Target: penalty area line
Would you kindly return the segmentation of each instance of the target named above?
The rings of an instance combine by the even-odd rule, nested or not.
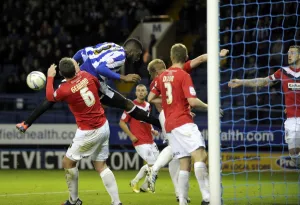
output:
[[[45,195],[60,194],[65,194],[69,192],[67,191],[64,191],[60,192],[40,192],[24,193],[8,194],[0,194],[0,197],[6,197],[21,196],[36,195]],[[101,190],[84,190],[82,191],[78,191],[81,193],[96,192]]]

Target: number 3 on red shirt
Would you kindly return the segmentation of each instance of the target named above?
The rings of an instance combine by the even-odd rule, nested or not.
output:
[[[94,105],[95,103],[95,98],[93,94],[88,88],[89,87],[85,87],[80,90],[80,94],[84,101],[87,106],[90,107]]]
[[[166,89],[167,100],[167,104],[171,104],[173,100],[172,91],[172,87],[170,82],[165,82],[164,85]]]

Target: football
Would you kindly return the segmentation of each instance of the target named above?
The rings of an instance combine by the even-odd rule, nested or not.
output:
[[[39,90],[45,87],[46,81],[46,77],[42,72],[38,71],[31,71],[33,72],[29,73],[26,80],[28,87],[34,90]]]

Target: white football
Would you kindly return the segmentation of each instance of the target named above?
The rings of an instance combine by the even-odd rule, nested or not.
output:
[[[46,77],[42,72],[38,71],[31,71],[33,72],[29,73],[26,80],[28,87],[34,90],[39,90],[45,87],[46,81]]]

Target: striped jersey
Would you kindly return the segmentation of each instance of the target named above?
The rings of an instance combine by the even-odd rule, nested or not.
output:
[[[110,78],[119,79],[119,74],[116,74],[124,64],[126,59],[126,56],[124,48],[114,43],[110,43],[104,42],[106,43],[101,43],[94,46],[86,47],[80,50],[75,54],[73,58],[80,64],[80,69],[85,71],[93,75],[101,80],[106,81],[106,78]]]

